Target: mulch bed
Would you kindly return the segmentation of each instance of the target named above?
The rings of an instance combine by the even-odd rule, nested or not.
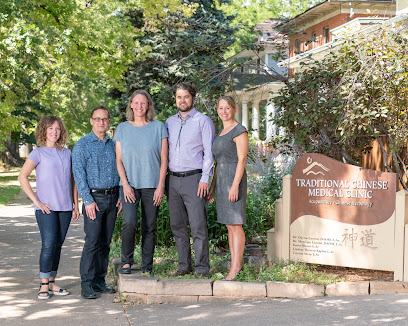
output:
[[[364,269],[350,268],[346,267],[342,267],[323,265],[314,266],[316,271],[323,272],[329,276],[337,278],[342,278],[346,281],[350,282],[365,281],[393,281],[394,277],[394,273],[387,271],[383,271]]]

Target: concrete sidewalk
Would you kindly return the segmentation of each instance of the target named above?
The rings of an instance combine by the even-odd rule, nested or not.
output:
[[[305,299],[269,299],[258,301],[243,300],[230,302],[140,305],[125,305],[113,302],[118,295],[103,295],[95,300],[83,300],[80,295],[79,263],[83,244],[83,233],[82,218],[70,227],[62,252],[62,257],[59,272],[59,285],[68,289],[72,293],[65,297],[53,297],[48,300],[37,300],[37,293],[39,284],[38,273],[38,262],[41,244],[39,232],[34,215],[34,209],[29,199],[23,194],[19,194],[12,203],[0,210],[0,325],[40,325],[44,326],[59,325],[102,325],[106,326],[147,324],[152,325],[194,325],[198,326],[217,325],[229,326],[244,325],[264,326],[275,325],[283,326],[348,325],[408,325],[408,294],[379,295],[344,297],[324,297]]]
[[[116,295],[102,294],[95,300],[83,300],[80,295],[80,281],[79,268],[80,258],[84,241],[83,224],[83,217],[71,225],[63,247],[58,277],[58,285],[69,290],[71,294],[64,297],[53,296],[48,300],[37,300],[37,294],[40,281],[38,275],[41,244],[40,234],[34,214],[34,208],[31,202],[24,193],[21,193],[8,205],[0,209],[0,325],[129,325],[125,307],[120,303],[113,303]]]

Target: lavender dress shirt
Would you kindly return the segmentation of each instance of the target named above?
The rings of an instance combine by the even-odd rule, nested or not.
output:
[[[215,133],[215,128],[211,119],[207,116],[197,111],[193,108],[184,119],[178,114],[174,115],[167,119],[166,126],[169,136],[169,169],[173,172],[183,172],[198,169],[202,169],[202,176],[200,182],[209,183],[209,179],[212,174],[212,170],[214,161],[211,149]]]

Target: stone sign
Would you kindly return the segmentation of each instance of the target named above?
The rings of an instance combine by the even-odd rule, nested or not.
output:
[[[343,163],[319,154],[305,154],[297,162],[291,175],[284,176],[282,198],[275,202],[275,228],[268,231],[268,259],[275,257],[319,264],[393,271],[395,280],[408,280],[408,238],[408,191],[397,191],[398,184],[396,174],[369,170]]]
[[[291,224],[300,217],[306,215],[312,215],[344,223],[359,225],[375,225],[384,222],[390,218],[395,209],[395,196],[397,188],[397,181],[396,174],[364,169],[359,167],[343,163],[319,154],[305,154],[298,160],[293,170],[291,191],[293,200],[292,205]]]
[[[319,154],[305,154],[297,162],[293,170],[291,190],[290,255],[291,259],[314,263],[343,266],[370,268],[382,270],[389,270],[391,260],[389,256],[394,244],[391,240],[394,232],[394,217],[397,185],[396,174],[364,169],[343,163]]]
[[[291,259],[320,264],[389,270],[392,265],[390,254],[394,245],[393,240],[394,226],[395,198],[397,187],[396,174],[363,169],[359,167],[342,163],[319,154],[305,154],[297,162],[293,170],[291,190],[290,245],[290,255]]]

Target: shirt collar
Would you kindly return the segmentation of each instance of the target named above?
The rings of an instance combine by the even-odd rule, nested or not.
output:
[[[185,116],[187,117],[183,118],[181,116],[179,111],[177,114],[177,116],[178,118],[183,120],[184,119],[184,120],[190,117],[193,117],[197,112],[195,108],[194,108]]]
[[[100,140],[95,134],[92,130],[90,134],[91,140],[92,141],[100,141]],[[110,138],[106,133],[104,141],[106,143]]]

